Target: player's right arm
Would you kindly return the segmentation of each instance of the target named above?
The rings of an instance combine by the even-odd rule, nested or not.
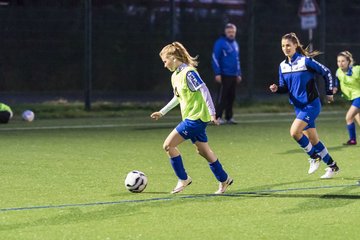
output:
[[[172,109],[180,103],[175,95],[174,96],[167,105],[164,106],[161,110],[157,112],[153,112],[150,116],[152,118],[156,120],[157,120],[163,116]]]
[[[289,91],[285,83],[285,81],[283,75],[281,71],[281,69],[279,66],[279,85],[274,84],[270,85],[269,90],[270,88],[271,92],[276,93],[287,93]]]

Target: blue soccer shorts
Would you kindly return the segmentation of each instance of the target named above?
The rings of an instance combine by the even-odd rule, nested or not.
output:
[[[299,119],[307,123],[309,124],[303,129],[306,130],[310,128],[315,128],[315,121],[319,114],[321,110],[321,105],[319,97],[318,99],[317,97],[314,101],[308,104],[304,107],[300,108],[296,107],[295,108],[296,119]]]
[[[197,141],[202,142],[207,142],[208,140],[206,133],[206,131],[207,123],[200,120],[191,120],[185,119],[177,125],[176,129],[179,134],[186,140],[189,139],[191,140],[193,144]]]
[[[352,100],[352,106],[354,106],[358,108],[360,108],[360,97],[358,98],[356,98]]]

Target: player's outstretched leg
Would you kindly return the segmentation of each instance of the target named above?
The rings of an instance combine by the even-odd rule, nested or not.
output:
[[[328,179],[334,177],[334,175],[338,174],[340,170],[336,163],[332,158],[328,152],[328,151],[324,144],[320,141],[314,146],[316,150],[316,151],[323,161],[327,164],[326,173],[320,177],[323,179]]]
[[[181,192],[188,186],[192,183],[192,180],[190,176],[188,176],[186,180],[183,180],[179,179],[177,184],[174,189],[169,193],[174,194]]]
[[[227,189],[233,182],[233,179],[230,177],[228,175],[223,168],[222,165],[214,153],[210,148],[207,142],[201,142],[197,141],[195,143],[198,153],[208,161],[209,165],[210,168],[216,178],[219,182],[219,187],[215,194],[223,194]]]
[[[223,194],[227,189],[233,182],[233,179],[230,177],[228,175],[223,168],[219,160],[217,159],[215,162],[211,163],[209,163],[209,166],[217,180],[219,181],[219,187],[215,194]]]
[[[310,156],[309,161],[310,166],[309,167],[308,174],[312,174],[319,168],[321,160],[321,157],[316,153],[315,148],[310,142],[307,136],[303,134],[301,138],[298,140],[297,141],[299,145],[303,148],[306,153]]]

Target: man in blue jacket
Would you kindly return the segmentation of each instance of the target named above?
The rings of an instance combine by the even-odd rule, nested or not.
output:
[[[242,79],[241,74],[240,62],[239,55],[239,46],[235,38],[237,29],[235,25],[231,23],[227,23],[225,27],[224,35],[219,38],[215,43],[213,50],[212,59],[212,64],[215,75],[215,81],[220,84],[216,106],[216,116],[221,124],[227,123],[232,124],[238,123],[233,119],[233,105],[235,98],[236,89],[236,85],[240,83]],[[225,122],[222,118],[223,112],[225,111]]]

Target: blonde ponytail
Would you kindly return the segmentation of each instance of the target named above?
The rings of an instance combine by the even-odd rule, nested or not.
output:
[[[174,42],[172,43],[167,45],[162,49],[160,53],[159,52],[160,57],[165,56],[171,56],[180,61],[188,65],[195,67],[198,65],[198,61],[197,60],[198,56],[194,57],[191,56],[183,45],[179,42]]]

